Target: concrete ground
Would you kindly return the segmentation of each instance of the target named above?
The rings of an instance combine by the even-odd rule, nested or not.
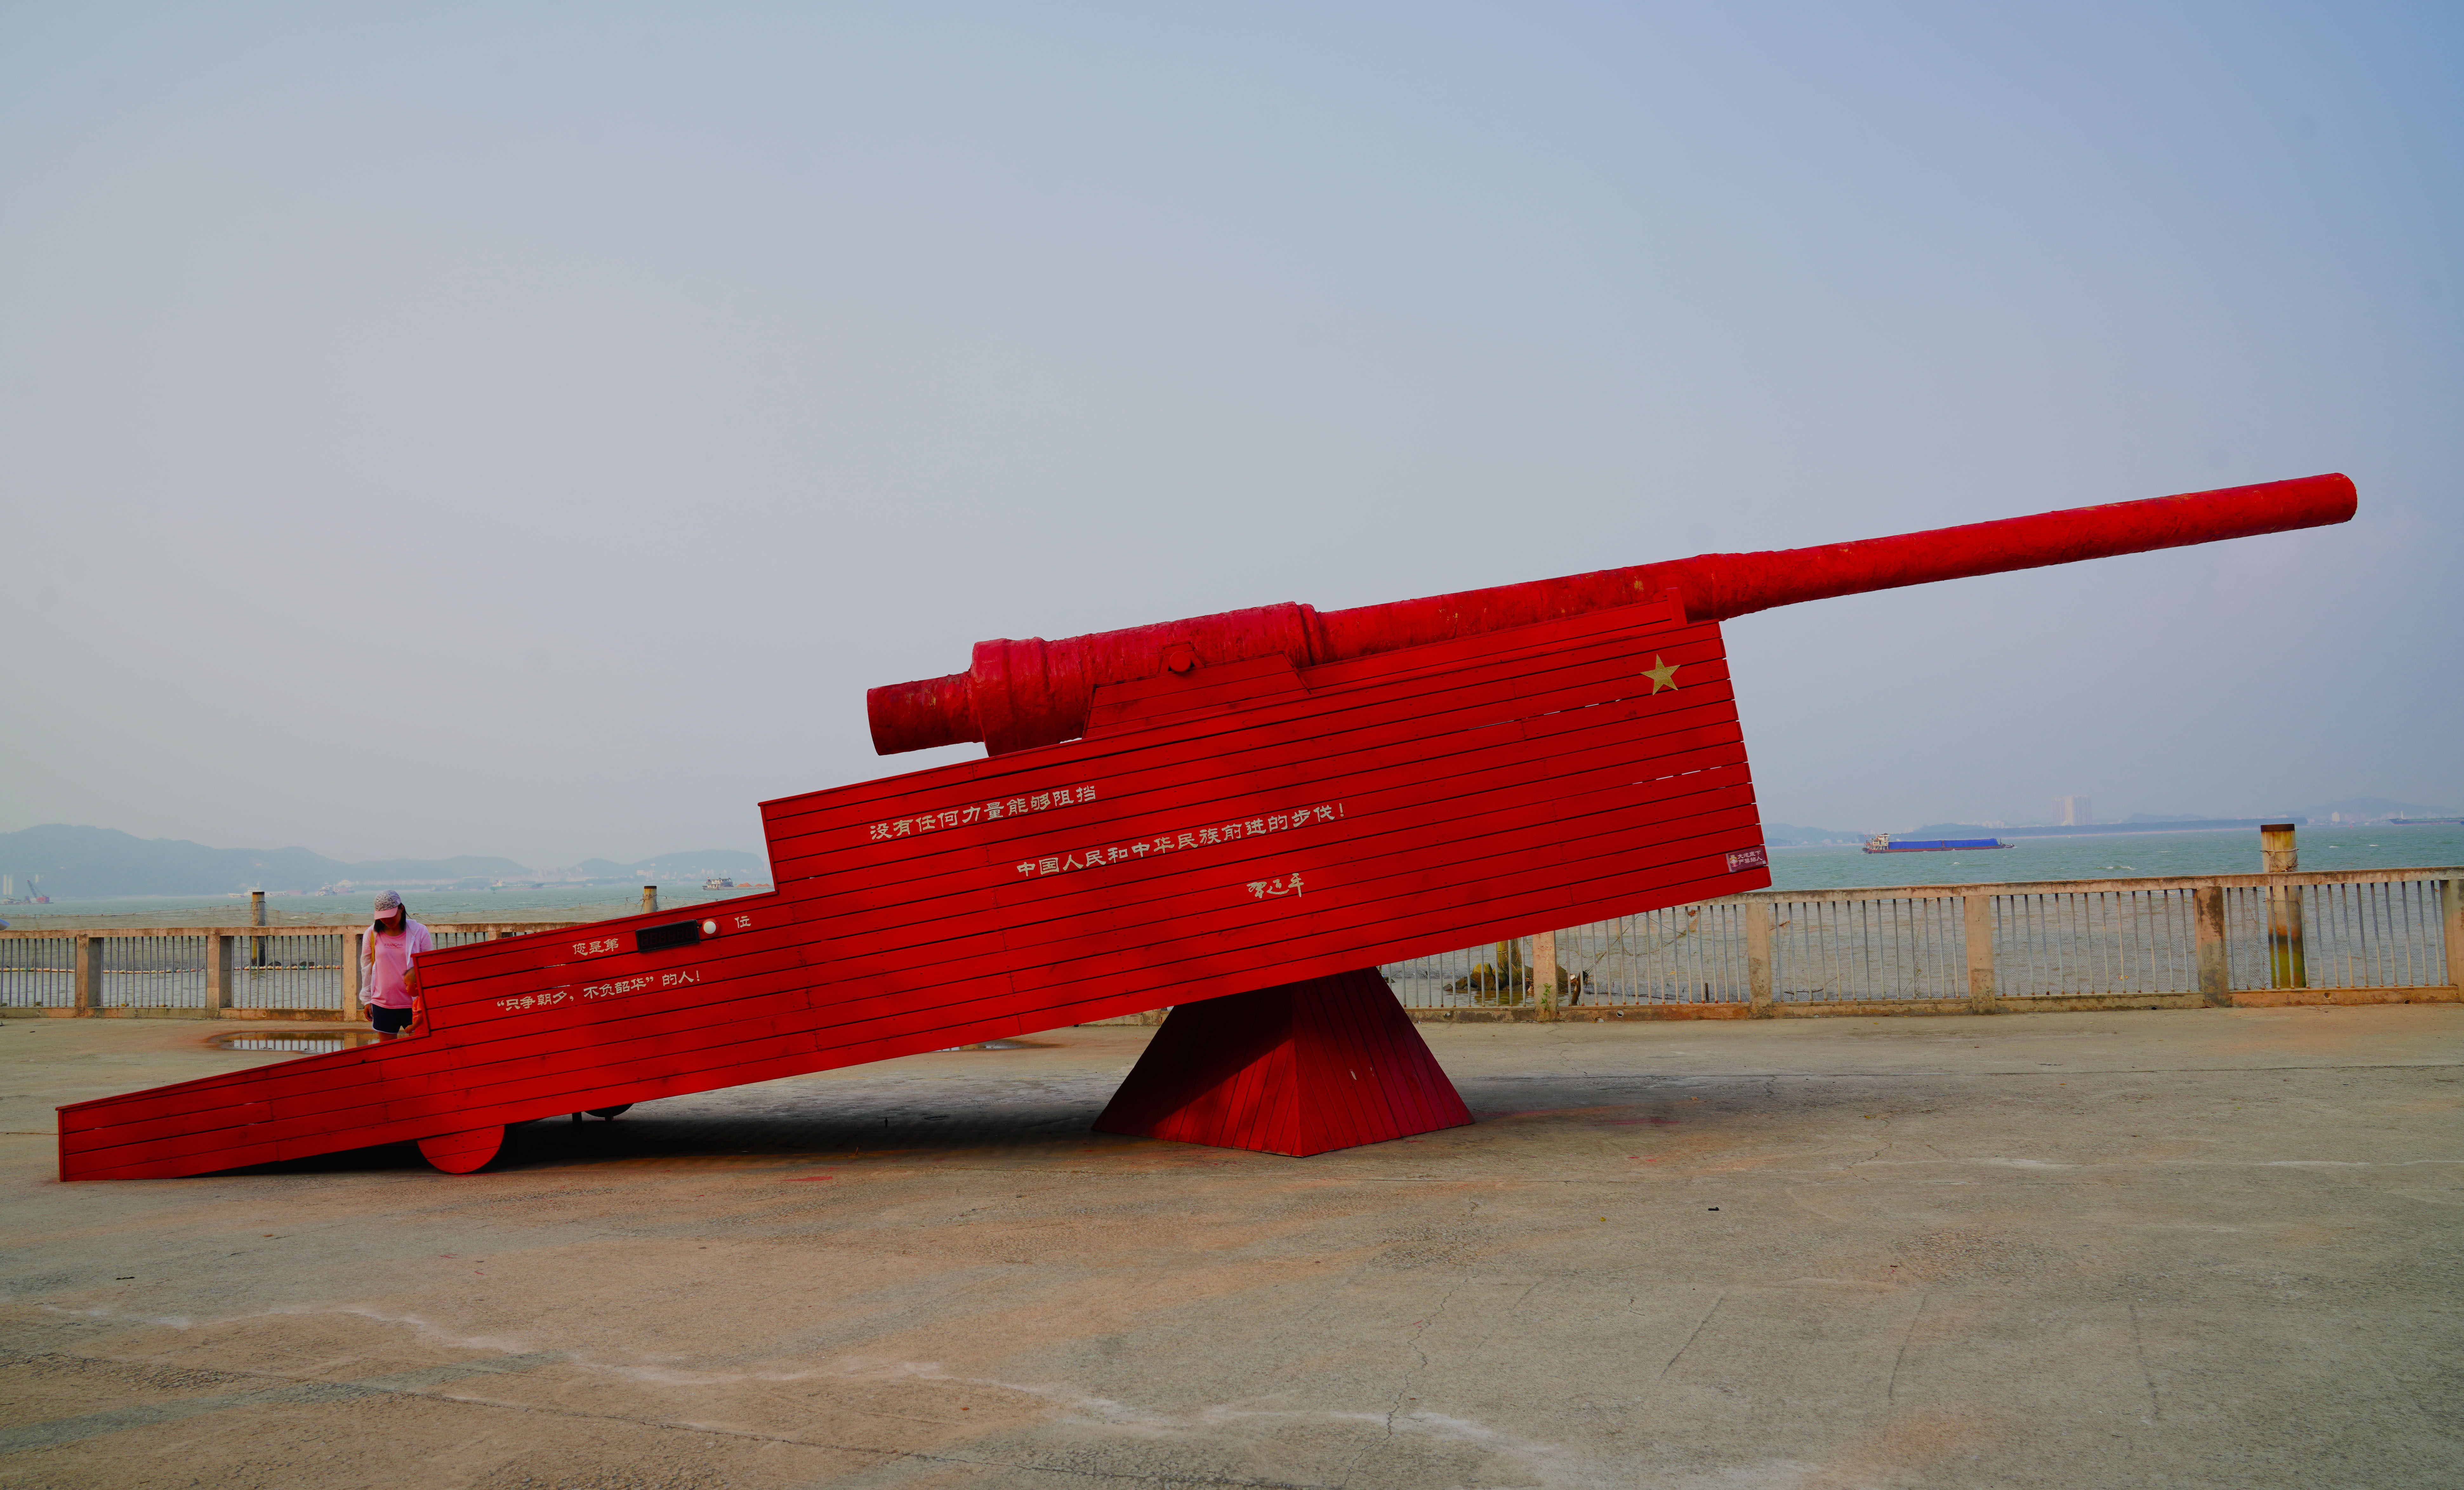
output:
[[[2464,1010],[2453,1005],[1631,1025],[1422,1026],[1480,1121],[1423,1138],[1302,1160],[1089,1135],[1087,1127],[1151,1031],[1100,1028],[645,1106],[614,1123],[532,1125],[498,1171],[454,1179],[398,1148],[215,1178],[61,1186],[53,1179],[52,1104],[275,1058],[207,1049],[200,1026],[164,1021],[10,1021],[2,1027],[0,1484],[82,1486],[2389,1486],[2464,1483]]]

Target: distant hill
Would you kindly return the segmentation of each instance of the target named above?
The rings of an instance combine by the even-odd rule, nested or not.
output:
[[[2205,818],[2189,814],[2133,813],[2124,821],[2073,825],[2039,823],[1999,826],[1956,822],[1936,822],[1892,832],[1900,839],[1980,838],[1996,837],[2004,839],[2227,830],[2254,830],[2264,822],[2286,822],[2324,827],[2334,821],[2367,823],[2393,819],[2452,819],[2464,816],[2458,808],[2373,797],[2358,797],[2298,811],[2247,819]],[[1859,844],[1872,835],[1868,832],[1768,822],[1764,824],[1765,843],[1776,846]]]
[[[1844,844],[1859,844],[1872,835],[1868,833],[1766,822],[1763,825],[1765,843],[1771,845],[1793,846]]]
[[[464,879],[527,875],[528,871],[513,860],[468,855],[438,861],[392,860],[347,864],[298,847],[217,849],[187,841],[140,839],[124,832],[89,826],[47,824],[0,835],[0,871],[15,876],[18,895],[26,896],[30,880],[39,875],[41,892],[55,898],[104,898],[116,896],[213,894],[250,888],[312,889],[344,878],[361,883],[439,883]]]
[[[2233,830],[2255,830],[2264,822],[2291,822],[2300,825],[2305,820],[2296,814],[2283,817],[2246,820],[2202,819],[2161,821],[2136,821],[2066,825],[2045,825],[1991,827],[1980,824],[1947,822],[1930,823],[1892,834],[1895,839],[1922,840],[1962,838],[2020,838],[2101,836],[2121,834]]]
[[[2340,818],[2347,822],[2373,822],[2394,817],[2413,819],[2464,817],[2457,807],[2403,802],[2379,797],[2358,797],[2307,809],[2304,815],[2316,823]]]
[[[538,880],[544,878],[509,858],[466,855],[438,860],[398,859],[345,863],[298,847],[217,849],[184,840],[143,840],[118,830],[81,825],[49,824],[0,834],[0,872],[13,876],[21,898],[32,893],[31,883],[39,875],[41,893],[58,899],[155,895],[210,895],[249,889],[309,890],[346,880],[362,887],[437,886],[460,881]],[[596,858],[557,873],[555,879],[696,885],[712,877],[765,883],[771,878],[765,856],[737,850],[711,849],[657,856],[628,865]]]
[[[736,850],[711,849],[662,855],[624,866],[621,872],[646,884],[656,882],[671,884],[723,877],[744,882],[769,883],[770,867],[765,855]]]
[[[592,858],[562,870],[555,871],[554,877],[559,879],[577,880],[624,879],[632,877],[635,872],[633,866],[599,858]]]

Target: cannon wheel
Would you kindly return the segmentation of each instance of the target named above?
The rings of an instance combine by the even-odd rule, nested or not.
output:
[[[632,1105],[628,1103],[606,1107],[587,1109],[590,1115],[605,1120],[613,1120],[628,1110]]]
[[[420,1139],[417,1145],[423,1156],[436,1169],[449,1173],[470,1173],[479,1170],[495,1159],[503,1149],[506,1133],[504,1126],[495,1126],[462,1132],[436,1135]]]

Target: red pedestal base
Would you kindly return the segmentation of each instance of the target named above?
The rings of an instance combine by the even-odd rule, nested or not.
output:
[[[1302,1156],[1468,1124],[1469,1111],[1377,971],[1371,969],[1176,1006],[1094,1127],[1103,1131]]]

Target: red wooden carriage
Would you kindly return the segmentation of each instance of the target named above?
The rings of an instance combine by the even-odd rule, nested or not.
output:
[[[1468,1112],[1375,969],[1383,962],[1765,887],[1770,879],[1719,625],[1722,619],[1794,601],[2343,521],[2356,510],[2351,482],[2331,474],[1785,553],[1714,556],[1334,613],[1287,604],[1074,639],[981,643],[967,673],[872,690],[872,733],[883,753],[982,739],[988,757],[763,803],[776,891],[686,913],[646,914],[425,954],[421,1036],[61,1107],[62,1178],[175,1176],[409,1139],[447,1171],[483,1166],[511,1124],[991,1040],[1167,1005],[1174,1011],[1096,1126],[1108,1129],[1302,1155],[1469,1122]]]

